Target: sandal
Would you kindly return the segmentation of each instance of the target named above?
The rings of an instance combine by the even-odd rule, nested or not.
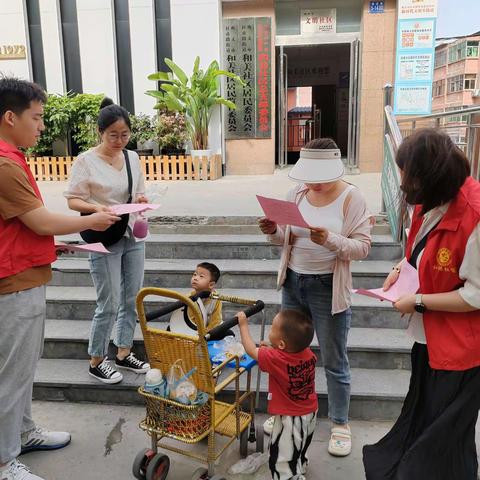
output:
[[[276,416],[271,416],[265,421],[263,425],[263,429],[265,434],[270,436],[272,434],[274,425],[275,417]]]
[[[351,432],[349,427],[333,427],[331,430],[331,435],[328,447],[328,451],[331,455],[341,457],[348,456],[351,452],[352,445],[351,436]]]

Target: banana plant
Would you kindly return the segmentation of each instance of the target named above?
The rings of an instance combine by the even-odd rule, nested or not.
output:
[[[214,108],[218,105],[223,105],[230,109],[237,108],[234,103],[222,97],[219,93],[220,77],[229,77],[243,86],[245,85],[239,76],[231,72],[220,70],[218,61],[212,61],[205,72],[200,67],[200,59],[197,55],[194,63],[192,75],[190,77],[175,63],[166,57],[165,62],[171,71],[154,73],[148,76],[149,80],[160,82],[158,90],[150,90],[145,93],[157,100],[156,108],[179,112],[185,115],[187,130],[194,150],[208,150],[208,128]]]

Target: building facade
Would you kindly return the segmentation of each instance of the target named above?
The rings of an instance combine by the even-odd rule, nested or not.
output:
[[[351,172],[380,172],[383,161],[383,88],[386,83],[394,83],[397,9],[397,1],[372,2],[365,0],[259,0],[252,1],[220,0],[11,0],[0,3],[0,72],[38,81],[51,93],[79,92],[104,93],[134,113],[154,114],[154,100],[144,94],[155,85],[146,78],[150,73],[165,69],[163,58],[170,57],[187,71],[191,71],[195,57],[199,54],[203,67],[216,58],[223,67],[242,74],[247,86],[242,95],[242,108],[233,113],[225,110],[216,112],[211,121],[210,146],[214,152],[223,154],[226,174],[271,174],[276,166],[295,161],[298,151],[290,145],[300,134],[302,142],[312,135],[330,136],[337,141],[347,166]],[[224,96],[233,98],[238,92],[235,86],[224,82],[222,88]],[[291,97],[302,98],[300,104],[292,105]],[[296,124],[302,124],[303,132],[292,131]]]
[[[480,31],[475,34],[459,38],[438,39],[436,46],[434,80],[432,94],[432,112],[437,113],[462,110],[480,104],[480,86],[479,82],[480,70]],[[462,145],[465,141],[466,136],[465,125],[467,121],[467,117],[460,114],[456,114],[445,118],[445,126],[456,143]]]

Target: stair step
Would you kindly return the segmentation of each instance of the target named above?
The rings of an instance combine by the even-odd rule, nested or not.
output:
[[[91,320],[93,316],[96,304],[96,293],[93,287],[48,286],[46,291],[47,305],[47,318],[58,319]],[[401,318],[400,314],[387,302],[383,302],[364,296],[353,294],[352,317],[352,327],[406,328],[407,322],[406,317]],[[274,289],[221,289],[220,294],[255,300],[260,299],[264,301],[266,305],[265,311],[267,318],[271,320],[280,307],[280,292]],[[147,310],[157,308],[172,300],[161,297],[151,296],[145,304]],[[228,318],[240,310],[241,306],[225,302],[223,308],[224,318]],[[257,315],[252,318],[252,323],[259,323],[262,315]],[[188,295],[190,290],[179,287],[178,292]]]
[[[348,342],[349,358],[351,367],[358,368],[376,368],[381,367],[387,369],[410,369],[410,353],[412,342],[404,330],[394,329],[352,328],[349,333]],[[70,320],[54,320],[50,319],[46,322],[43,358],[88,359],[87,349],[90,327],[90,322]],[[134,350],[141,358],[145,358],[145,352],[142,333],[139,325],[137,325],[134,338]],[[251,326],[251,332],[254,339],[258,342],[261,338],[261,328],[259,324]],[[315,335],[311,348],[316,354],[319,360],[318,364],[321,365],[320,353],[316,336]],[[164,329],[168,323],[165,322],[151,322],[152,327]],[[115,354],[115,349],[112,343],[109,354],[111,359]],[[268,338],[268,333],[271,325],[266,325],[265,338]],[[238,328],[234,328],[236,335],[240,339]]]
[[[204,259],[217,265],[222,274],[218,284],[218,288],[249,288],[276,288],[277,274],[280,262],[278,259],[263,260],[211,259]],[[165,287],[172,288],[188,286],[193,272],[201,260],[189,259],[146,259],[145,264],[145,286]],[[53,265],[55,270],[50,285],[57,286],[92,286],[93,282],[90,274],[88,260],[84,258],[71,258],[65,257],[56,261]],[[351,266],[354,288],[374,288],[379,287],[392,268],[392,261],[374,261],[373,260],[352,262]]]
[[[136,390],[144,382],[144,377],[130,372],[122,372],[125,379],[118,385],[105,385],[88,375],[88,362],[81,360],[49,359],[41,359],[38,364],[34,385],[34,399],[79,402],[89,402],[115,404],[142,404],[143,400]],[[399,412],[408,387],[410,372],[399,370],[393,376],[389,370],[365,369],[358,369],[352,368],[352,379],[350,413],[351,418],[375,420],[390,420],[396,417]],[[326,381],[322,367],[316,367],[316,388],[320,403],[320,415],[326,415]],[[260,411],[265,411],[266,402],[267,376],[262,374],[260,386],[261,398],[259,407]],[[244,384],[246,375],[241,379]],[[256,382],[252,383],[255,389]]]
[[[281,247],[269,243],[264,235],[254,234],[213,235],[199,234],[151,234],[146,241],[146,254],[147,258],[157,259],[184,258],[190,259],[205,258],[232,259],[276,259],[280,257]],[[385,260],[394,261],[401,256],[401,246],[388,235],[372,235],[372,248],[368,260]],[[58,240],[67,241],[77,241],[82,240],[77,234],[58,238]],[[88,256],[78,252],[77,256]]]
[[[167,216],[153,217],[150,221],[150,230],[152,233],[205,234],[209,235],[216,234],[259,234],[257,222],[259,216],[255,215],[245,216]],[[389,224],[385,221],[385,217],[377,214],[376,223],[371,232],[375,234],[390,234],[391,230]]]

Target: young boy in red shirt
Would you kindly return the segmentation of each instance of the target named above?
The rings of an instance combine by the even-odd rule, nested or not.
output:
[[[241,337],[244,348],[249,355],[258,361],[259,368],[269,374],[268,412],[275,417],[274,424],[269,446],[269,465],[272,477],[276,480],[303,480],[308,462],[307,451],[312,439],[316,424],[316,415],[318,407],[318,401],[315,389],[315,373],[316,357],[309,347],[314,335],[314,329],[311,319],[301,312],[294,310],[283,310],[277,314],[273,320],[269,336],[270,346],[261,345],[258,349],[250,334],[247,318],[243,312],[238,314]]]

